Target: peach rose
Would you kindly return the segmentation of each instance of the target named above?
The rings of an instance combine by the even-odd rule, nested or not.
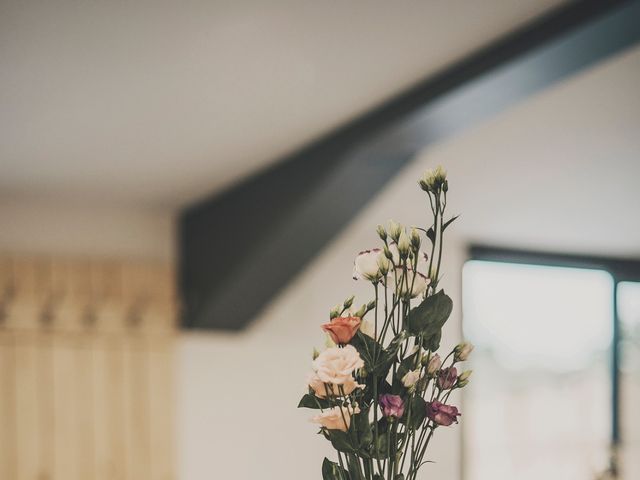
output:
[[[328,396],[334,396],[339,397],[345,395],[349,395],[358,388],[363,388],[366,386],[364,385],[357,384],[355,380],[352,378],[347,379],[347,381],[339,386],[335,384],[324,383],[314,371],[309,377],[308,384],[318,398],[325,398]]]
[[[338,406],[328,409],[310,419],[314,423],[320,424],[321,426],[330,430],[340,430],[346,432],[349,428],[352,415],[360,413],[360,409],[356,405],[352,407],[342,407]]]
[[[333,341],[338,344],[347,344],[353,337],[356,333],[361,323],[361,318],[354,316],[349,316],[347,317],[338,317],[334,318],[328,323],[322,325],[321,328],[330,335]]]
[[[313,367],[317,375],[322,382],[331,384],[342,385],[353,380],[353,372],[358,369],[364,367],[364,363],[356,349],[352,345],[348,345],[343,348],[335,347],[329,348],[321,353],[313,362]]]

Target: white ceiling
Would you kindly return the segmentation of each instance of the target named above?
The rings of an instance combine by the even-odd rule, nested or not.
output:
[[[83,202],[93,201],[173,209],[224,186],[263,166],[337,125],[554,6],[562,0],[444,0],[391,2],[379,0],[336,2],[288,0],[259,1],[189,1],[83,2],[68,0],[35,2],[2,0],[0,10],[0,194],[17,198],[34,195]]]

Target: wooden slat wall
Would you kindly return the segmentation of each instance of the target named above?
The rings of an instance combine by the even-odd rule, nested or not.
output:
[[[176,303],[171,269],[164,265],[81,259],[53,259],[1,255],[0,260],[0,480],[170,480],[174,478],[173,453],[173,357]]]

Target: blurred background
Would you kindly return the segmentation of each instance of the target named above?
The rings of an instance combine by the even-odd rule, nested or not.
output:
[[[421,478],[463,480],[640,478],[640,143],[640,2],[539,0],[310,2],[304,1],[0,1],[0,480],[182,480],[278,478],[320,478],[321,457],[332,454],[298,405],[314,348],[325,344],[320,328],[332,306],[354,293],[358,304],[372,300],[372,289],[350,279],[355,254],[378,244],[375,226],[393,219],[408,225],[430,226],[430,209],[416,182],[424,170],[442,164],[450,177],[449,212],[462,215],[447,232],[443,285],[456,304],[445,331],[447,349],[464,337],[475,344],[472,384],[455,401],[463,413],[461,424],[439,432]]]

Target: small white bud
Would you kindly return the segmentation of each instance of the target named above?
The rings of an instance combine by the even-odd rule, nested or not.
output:
[[[414,386],[420,379],[421,377],[420,373],[420,369],[410,371],[402,378],[402,382],[405,387],[410,388]]]
[[[388,273],[391,267],[391,263],[390,263],[389,259],[384,256],[380,255],[378,258],[377,262],[379,269],[379,271],[382,276],[386,276]]]
[[[401,225],[390,219],[389,223],[389,227],[388,231],[391,238],[397,243],[400,236],[402,228]]]
[[[467,342],[462,342],[455,347],[454,352],[454,357],[456,361],[466,361],[472,351],[473,351],[474,347],[471,343]]]
[[[397,247],[401,257],[406,258],[409,252],[411,245],[410,240],[403,228],[399,238]]]

